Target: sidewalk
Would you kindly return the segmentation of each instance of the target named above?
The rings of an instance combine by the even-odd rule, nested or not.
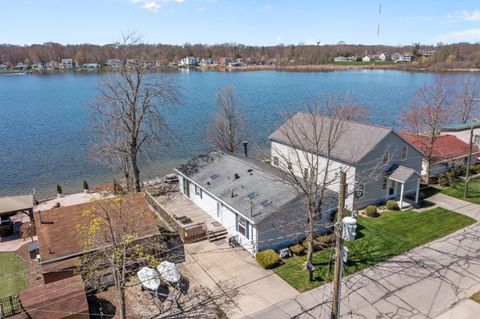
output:
[[[428,319],[440,317],[439,319],[454,318],[470,319],[479,318],[480,308],[468,299],[472,294],[480,290],[480,224],[476,223],[454,233],[384,262],[347,277],[342,280],[342,293],[341,318],[423,318]],[[251,315],[247,318],[277,319],[300,318],[326,318],[330,317],[331,297],[331,285],[327,284],[299,295],[294,298],[278,303],[266,309]],[[438,194],[428,199],[442,207],[480,220],[480,206],[466,202],[442,194]]]
[[[473,218],[480,222],[480,205],[478,205],[471,203],[449,196],[439,193],[438,193],[427,199],[431,202],[443,208],[454,211],[459,213]]]

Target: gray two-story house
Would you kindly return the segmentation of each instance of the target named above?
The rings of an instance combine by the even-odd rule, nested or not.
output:
[[[308,138],[300,135],[310,136],[319,132],[326,135],[333,120],[326,117],[319,118],[322,128],[314,128],[311,119],[312,115],[304,112],[298,112],[270,135],[272,165],[284,170],[288,170],[299,176],[309,176],[312,167],[310,157],[314,152],[318,159],[317,169],[323,173],[318,173],[319,184],[323,179],[323,174],[328,174],[326,180],[331,181],[325,186],[337,192],[339,188],[338,178],[340,170],[347,173],[347,192],[346,207],[350,209],[358,209],[390,199],[397,199],[402,208],[406,203],[405,195],[411,194],[415,201],[419,201],[420,176],[423,153],[416,147],[391,128],[351,121],[345,121],[342,125],[342,131],[328,155],[325,145],[316,145],[310,148],[303,140]],[[290,131],[296,128],[300,129],[301,133]],[[321,142],[322,138],[317,139]],[[327,165],[327,156],[329,160]]]

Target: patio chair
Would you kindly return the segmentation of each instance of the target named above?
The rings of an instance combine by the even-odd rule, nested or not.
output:
[[[233,236],[229,237],[229,243],[230,247],[235,248],[235,247],[239,247],[240,245],[239,241],[238,240],[238,235]]]

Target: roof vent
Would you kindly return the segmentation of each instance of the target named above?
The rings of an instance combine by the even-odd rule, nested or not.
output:
[[[234,174],[234,179],[239,179],[240,177],[241,176],[237,173]]]

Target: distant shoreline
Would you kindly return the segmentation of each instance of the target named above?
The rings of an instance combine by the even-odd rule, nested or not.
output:
[[[356,70],[391,70],[417,72],[480,72],[480,68],[462,68],[438,67],[432,66],[426,67],[420,66],[415,63],[411,63],[395,64],[391,63],[353,64],[332,63],[330,64],[302,65],[251,65],[231,67],[215,65],[209,66],[200,66],[188,68],[164,66],[166,67],[153,68],[151,72],[171,72],[183,70],[192,70],[202,72],[231,72],[254,71],[312,72],[326,72]],[[0,75],[27,74],[44,74],[79,73],[84,74],[93,73],[116,72],[116,69],[102,67],[97,69],[74,68],[72,69],[46,70],[39,71],[37,70],[0,70]]]

